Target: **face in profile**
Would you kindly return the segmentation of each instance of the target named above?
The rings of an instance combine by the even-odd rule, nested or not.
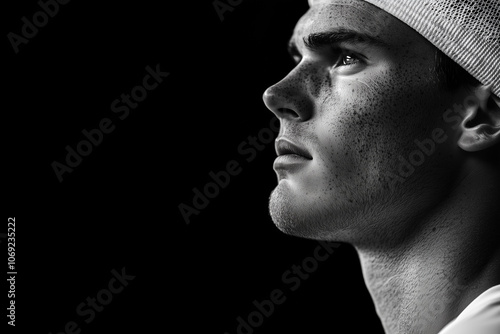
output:
[[[285,233],[308,238],[360,243],[384,236],[389,236],[399,229],[407,228],[413,219],[427,212],[446,196],[461,165],[461,152],[458,146],[456,129],[443,120],[443,112],[455,104],[463,102],[464,91],[442,89],[434,69],[436,48],[406,25],[372,5],[362,1],[323,1],[311,7],[296,25],[289,48],[296,65],[282,80],[267,89],[264,95],[265,104],[280,120],[280,130],[276,145],[278,156],[273,166],[279,181],[270,198],[270,212],[274,222]],[[440,135],[430,154],[424,154],[414,169],[400,175],[412,153],[419,149],[416,143],[432,139],[437,128]]]

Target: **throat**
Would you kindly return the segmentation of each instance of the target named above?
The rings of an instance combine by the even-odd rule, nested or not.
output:
[[[436,333],[457,315],[457,306],[461,297],[468,286],[446,271],[441,265],[431,264],[419,259],[397,259],[387,256],[359,252],[365,281],[385,330],[386,334],[417,333]]]
[[[435,334],[456,317],[478,296],[491,287],[500,284],[500,245],[498,244],[500,208],[492,199],[497,199],[500,194],[498,189],[487,185],[494,181],[479,173],[470,173],[470,180],[465,179],[461,188],[419,221],[408,223],[398,230],[407,232],[403,235],[394,236],[395,230],[384,234],[388,237],[367,242],[362,245],[353,245],[356,249],[359,257],[365,282],[387,334],[418,333]],[[481,189],[490,189],[491,194],[485,196]],[[404,222],[400,222],[394,226],[401,226]],[[392,242],[396,238],[399,242]],[[470,199],[482,199],[474,201]]]
[[[495,240],[486,235],[480,236],[462,232],[455,225],[455,233],[463,236],[450,238],[450,230],[443,234],[437,233],[435,237],[420,241],[404,249],[376,250],[357,249],[366,285],[370,293],[379,317],[387,334],[418,333],[435,334],[456,317],[478,296],[489,288],[500,283],[500,248]]]

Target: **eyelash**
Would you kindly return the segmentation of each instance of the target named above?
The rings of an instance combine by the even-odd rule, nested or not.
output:
[[[352,52],[348,52],[344,51],[334,50],[334,53],[338,55],[338,59],[336,63],[335,64],[336,67],[341,66],[353,66],[360,63],[362,61],[361,58]],[[293,59],[295,63],[295,64],[299,64],[303,57],[299,56],[294,56]],[[345,61],[344,61],[346,57],[348,57],[355,61],[353,64],[345,64]]]

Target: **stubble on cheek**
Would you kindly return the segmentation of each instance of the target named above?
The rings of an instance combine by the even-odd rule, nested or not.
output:
[[[390,188],[387,174],[398,169],[400,156],[405,156],[415,149],[414,144],[415,139],[428,136],[439,120],[439,114],[442,108],[436,102],[439,98],[438,85],[432,77],[432,73],[426,69],[425,61],[419,66],[404,66],[404,58],[402,63],[385,69],[374,75],[366,75],[353,79],[337,81],[334,90],[324,104],[318,131],[323,150],[322,159],[326,169],[332,172],[330,179],[347,198],[359,202],[366,202],[368,198],[378,197]]]

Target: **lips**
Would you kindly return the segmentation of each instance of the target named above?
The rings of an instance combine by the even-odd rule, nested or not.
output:
[[[291,155],[299,156],[307,159],[312,160],[312,156],[307,152],[307,150],[300,146],[284,138],[279,138],[281,139],[277,139],[275,146],[276,151],[278,156],[282,156]]]

